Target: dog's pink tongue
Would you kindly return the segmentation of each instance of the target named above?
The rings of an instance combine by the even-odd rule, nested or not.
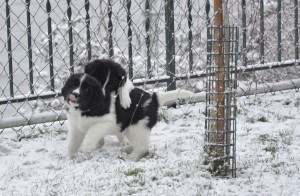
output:
[[[77,100],[75,95],[71,94],[69,96],[69,100],[70,100],[74,102],[78,101]]]

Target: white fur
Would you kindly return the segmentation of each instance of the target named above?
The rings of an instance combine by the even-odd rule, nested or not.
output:
[[[142,119],[144,120],[141,120],[136,124],[129,126],[125,131],[125,135],[128,139],[130,142],[130,146],[126,147],[123,151],[129,153],[128,158],[131,160],[137,161],[141,158],[148,152],[149,146],[149,139],[151,131],[146,125],[147,125],[148,121],[147,119]],[[130,149],[130,151],[127,150]],[[129,152],[132,151],[131,153]]]
[[[73,89],[73,93],[75,93],[79,94],[80,92],[79,87],[77,88],[74,90]]]
[[[107,85],[110,78],[111,71],[109,68],[108,73],[105,83],[103,84],[102,91],[103,95],[105,95],[105,88]]]
[[[124,85],[125,86],[120,87],[118,90],[118,91],[120,98],[120,105],[125,109],[129,108],[131,104],[131,100],[130,95],[129,97],[130,92],[134,87],[133,83],[128,79],[127,79]]]

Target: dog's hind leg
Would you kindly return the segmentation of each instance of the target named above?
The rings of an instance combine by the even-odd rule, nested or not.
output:
[[[131,125],[125,132],[125,134],[129,140],[132,148],[132,152],[128,155],[128,157],[130,160],[137,161],[147,154],[149,149],[149,143],[150,129],[147,127],[146,127],[144,122],[142,121],[135,125]]]

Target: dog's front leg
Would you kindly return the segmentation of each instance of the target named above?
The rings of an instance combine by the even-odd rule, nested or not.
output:
[[[69,135],[68,139],[69,137],[68,150],[68,154],[72,159],[78,151],[80,146],[82,143],[84,137],[84,133],[83,133],[76,129],[70,129],[69,131]]]
[[[101,141],[105,136],[109,134],[109,127],[102,124],[97,124],[93,126],[87,131],[81,146],[81,151],[84,152],[91,152],[97,149],[99,141]]]

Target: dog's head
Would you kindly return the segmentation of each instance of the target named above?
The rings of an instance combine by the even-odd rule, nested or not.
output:
[[[86,74],[79,73],[77,74],[71,75],[67,80],[61,91],[64,98],[70,107],[72,107],[76,109],[78,109],[82,112],[96,115],[100,112],[104,110],[105,103],[104,96],[102,92],[102,87],[100,83],[94,78]]]
[[[116,91],[119,87],[123,86],[127,79],[127,75],[125,70],[123,69],[121,65],[111,60],[107,59],[99,59],[88,63],[85,67],[85,68],[84,72],[94,77],[104,86],[105,86],[105,90],[109,92]]]

